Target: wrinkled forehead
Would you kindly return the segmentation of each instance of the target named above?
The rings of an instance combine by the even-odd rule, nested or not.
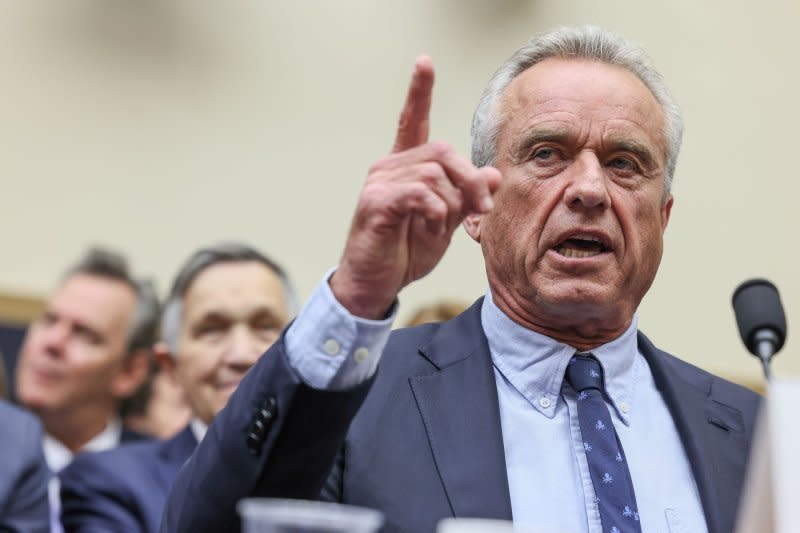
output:
[[[282,316],[288,316],[288,303],[283,281],[272,269],[257,261],[244,261],[242,262],[225,262],[212,265],[198,273],[187,288],[183,301],[183,313],[185,317],[197,317],[211,313],[231,313],[238,314],[266,309]]]
[[[526,129],[539,120],[565,118],[602,121],[625,121],[635,125],[655,144],[662,156],[666,158],[665,114],[661,106],[649,88],[633,73],[623,67],[595,60],[580,59],[548,58],[523,71],[512,80],[505,89],[500,99],[498,112],[501,119],[498,140],[505,135]]]
[[[106,332],[121,329],[121,333],[127,334],[132,321],[137,299],[136,291],[125,282],[108,277],[86,274],[74,274],[65,279],[54,291],[47,305],[47,309],[67,318]]]

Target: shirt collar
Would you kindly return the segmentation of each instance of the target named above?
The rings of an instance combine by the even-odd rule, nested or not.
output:
[[[46,461],[49,467],[52,472],[59,472],[64,468],[72,461],[74,454],[61,442],[49,434],[44,434],[43,448]],[[105,429],[90,440],[81,449],[81,451],[101,451],[113,448],[119,445],[122,430],[122,426],[119,418],[114,417],[107,425]]]
[[[617,339],[591,350],[592,354],[597,358],[603,369],[604,384],[608,398],[625,426],[630,424],[630,417],[636,383],[639,381],[638,374],[641,365],[635,364],[638,351],[637,328],[638,320],[635,314],[629,328]]]
[[[482,325],[487,338],[494,366],[511,385],[538,411],[548,418],[553,418],[559,400],[566,367],[570,359],[576,352],[575,348],[517,324],[496,306],[489,290],[481,308]],[[636,378],[634,364],[637,351],[637,317],[634,316],[630,326],[620,337],[591,351],[603,368],[606,391],[613,406],[624,423],[628,424]]]
[[[203,439],[208,429],[208,425],[198,418],[194,416],[190,421],[190,428],[198,443],[202,442]]]

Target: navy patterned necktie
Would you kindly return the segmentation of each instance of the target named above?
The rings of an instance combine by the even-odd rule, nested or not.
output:
[[[626,459],[604,400],[604,393],[602,367],[594,357],[588,354],[572,356],[566,372],[566,381],[578,392],[577,413],[582,439],[594,489],[604,533],[641,533],[641,529],[634,491]]]

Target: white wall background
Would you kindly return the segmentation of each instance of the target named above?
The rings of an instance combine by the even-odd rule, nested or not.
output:
[[[676,200],[660,274],[640,311],[640,326],[661,346],[697,364],[736,379],[759,380],[760,369],[740,344],[730,304],[732,288],[749,276],[767,276],[780,287],[790,323],[789,340],[774,366],[778,374],[800,374],[800,345],[795,336],[800,319],[800,277],[797,258],[800,182],[797,160],[800,118],[799,3],[770,0],[757,2],[673,0],[660,2],[492,0],[315,0],[298,1],[236,0],[14,0],[0,4],[0,236],[3,248],[0,290],[44,296],[63,267],[92,243],[112,243],[131,256],[135,269],[154,274],[163,293],[178,265],[195,247],[228,237],[247,240],[283,261],[306,297],[322,273],[338,260],[351,212],[369,163],[387,151],[415,55],[427,51],[438,68],[431,133],[468,153],[471,111],[491,72],[531,34],[562,24],[595,23],[613,30],[646,47],[684,109],[687,127],[674,190]],[[442,297],[473,299],[486,290],[479,248],[461,232],[435,273],[406,291],[401,300],[404,318],[416,305]]]

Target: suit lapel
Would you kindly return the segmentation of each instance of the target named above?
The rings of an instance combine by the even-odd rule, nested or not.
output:
[[[480,321],[481,299],[461,316],[443,325],[429,343],[420,348],[420,353],[437,368],[433,373],[411,377],[409,381],[424,425],[437,468],[454,515],[458,517],[477,516],[510,520],[512,517],[496,388],[490,354]],[[746,465],[747,440],[741,411],[714,398],[713,379],[709,374],[702,373],[658,349],[643,335],[639,333],[639,349],[648,362],[655,381],[672,415],[685,448],[698,487],[709,533],[726,533],[734,529],[732,510],[737,507],[738,486],[743,478]]]
[[[191,429],[191,426],[188,426],[173,437],[162,442],[158,452],[158,456],[161,466],[157,468],[158,474],[166,487],[171,486],[179,470],[183,465],[186,460],[190,457],[197,445],[197,441]]]
[[[496,389],[490,354],[480,321],[481,299],[462,315],[442,326],[430,342],[420,349],[420,353],[436,366],[436,371],[430,374],[411,377],[409,381],[422,418],[437,469],[445,489],[454,517],[476,516],[511,520],[511,509]]]
[[[713,379],[711,375],[698,372],[695,368],[691,373],[686,371],[688,365],[655,348],[647,338],[639,333],[639,349],[649,363],[656,385],[660,391],[672,415],[688,456],[699,491],[708,528],[710,533],[727,533],[733,530],[733,518],[731,510],[737,507],[736,495],[746,466],[747,439],[742,416],[739,410],[715,400],[713,392]]]

